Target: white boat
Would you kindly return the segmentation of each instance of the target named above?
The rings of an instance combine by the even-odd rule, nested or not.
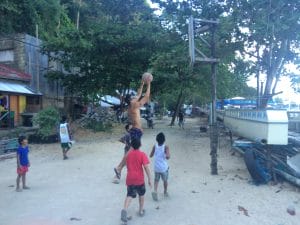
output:
[[[262,143],[273,145],[288,145],[288,118],[286,110],[268,110],[238,109],[226,109],[223,114],[223,118],[224,124],[232,133],[250,140],[264,142]]]

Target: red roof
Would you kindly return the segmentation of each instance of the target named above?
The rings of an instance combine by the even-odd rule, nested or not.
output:
[[[1,64],[0,65],[0,78],[2,78],[14,80],[19,80],[30,81],[31,79],[31,75],[17,70],[5,65]]]

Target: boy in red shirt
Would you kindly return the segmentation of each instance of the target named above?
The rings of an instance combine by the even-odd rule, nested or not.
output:
[[[132,139],[131,142],[132,149],[128,153],[126,158],[127,174],[126,180],[127,190],[127,195],[125,199],[124,206],[121,212],[121,220],[126,223],[128,219],[127,216],[127,210],[132,199],[136,197],[137,193],[139,196],[139,216],[143,216],[145,212],[144,207],[144,195],[146,191],[144,177],[144,169],[148,179],[148,183],[151,189],[152,184],[151,183],[151,178],[149,166],[150,161],[145,153],[139,150],[141,143],[140,139]]]

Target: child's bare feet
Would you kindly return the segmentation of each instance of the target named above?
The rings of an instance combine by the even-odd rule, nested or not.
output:
[[[169,196],[168,192],[164,192],[164,197],[168,198]]]
[[[152,192],[152,197],[154,201],[158,201],[158,197],[157,192]]]
[[[121,183],[120,182],[120,179],[119,179],[116,177],[115,177],[112,182],[112,183],[117,184]]]
[[[140,210],[138,215],[141,217],[143,217],[145,214],[145,209],[142,209],[141,212]]]
[[[27,186],[24,186],[23,189],[25,190],[29,190],[31,188]]]
[[[127,211],[123,209],[121,212],[121,221],[126,222],[128,221],[127,216]]]

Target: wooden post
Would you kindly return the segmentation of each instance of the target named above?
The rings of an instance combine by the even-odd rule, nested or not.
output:
[[[218,130],[216,118],[216,75],[217,63],[220,61],[216,58],[215,45],[215,34],[216,28],[219,22],[218,20],[195,19],[191,16],[189,20],[189,50],[191,61],[191,67],[193,68],[197,62],[202,62],[211,64],[212,77],[211,75],[211,96],[212,100],[210,118],[210,145],[211,149],[210,153],[211,157],[211,162],[210,166],[212,175],[218,175],[217,160],[218,134]],[[196,27],[197,23],[202,25],[200,28],[196,28],[195,32],[201,33],[204,32],[211,32],[211,40],[210,44],[202,38],[201,40],[204,44],[210,48],[211,52],[211,56],[207,57],[203,52],[196,48],[194,41],[194,21]],[[201,57],[196,57],[194,53],[198,53]]]
[[[39,57],[40,59],[39,43],[39,35],[38,24],[36,24],[36,50],[35,48],[36,52],[36,83],[37,81],[36,87],[36,89],[39,93],[40,91],[40,68],[39,64],[40,62]]]
[[[11,123],[11,115],[10,117],[11,111],[11,107],[10,109],[11,105],[10,101],[11,103],[10,94],[8,94],[8,128],[12,128]]]
[[[275,171],[273,169],[272,154],[272,146],[270,145],[266,145],[267,151],[267,163],[266,161],[267,165],[266,164],[267,168],[267,169],[270,174],[272,177],[275,184],[277,184],[278,180],[277,182],[277,177]]]
[[[211,79],[212,85],[211,91],[212,103],[211,120],[212,122],[210,128],[211,126],[210,133],[210,141],[211,153],[210,151],[211,159],[211,165],[210,163],[211,169],[211,173],[212,175],[216,175],[218,174],[217,161],[217,157],[218,137],[218,130],[216,118],[216,66],[217,66],[215,62],[211,64],[212,75]],[[215,59],[215,25],[212,25],[212,29],[211,30],[212,34],[211,41],[211,57]]]

